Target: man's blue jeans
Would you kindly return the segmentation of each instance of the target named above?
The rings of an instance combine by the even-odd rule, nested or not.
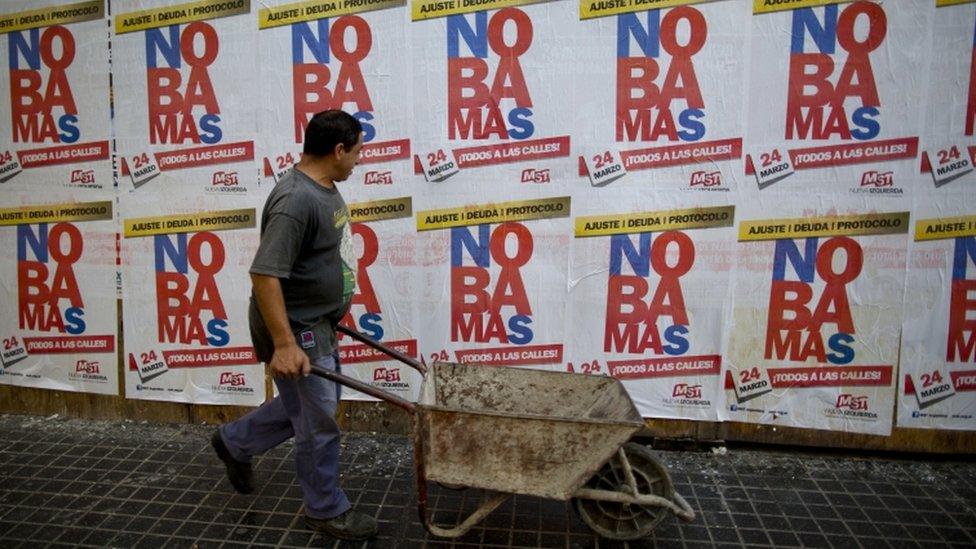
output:
[[[237,421],[223,425],[220,430],[223,441],[234,458],[243,462],[250,462],[252,456],[259,455],[294,436],[295,440],[296,474],[304,494],[305,513],[310,517],[318,519],[333,518],[347,511],[351,506],[339,483],[340,432],[335,417],[341,386],[318,376],[310,375],[299,379],[274,379],[279,395]],[[312,362],[321,368],[341,372],[337,353],[316,359]]]

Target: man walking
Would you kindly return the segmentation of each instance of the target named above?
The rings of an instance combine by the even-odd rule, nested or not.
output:
[[[362,127],[354,117],[337,109],[317,113],[306,127],[302,160],[275,185],[264,206],[259,247],[250,269],[253,288],[249,311],[250,330],[258,359],[269,366],[280,395],[237,421],[220,426],[211,441],[220,459],[225,463],[229,480],[238,492],[249,493],[253,490],[250,459],[295,436],[296,474],[304,494],[306,524],[312,529],[341,539],[362,540],[377,534],[375,518],[354,511],[339,484],[340,433],[335,417],[341,386],[310,373],[310,362],[323,369],[340,371],[335,327],[348,310],[355,287],[356,269],[347,208],[335,184],[348,178],[359,159],[363,136]]]

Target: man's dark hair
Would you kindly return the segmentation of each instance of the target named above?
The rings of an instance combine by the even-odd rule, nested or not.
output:
[[[307,125],[304,136],[303,154],[318,156],[324,156],[333,152],[337,144],[342,143],[348,151],[357,143],[362,130],[362,124],[355,118],[342,110],[332,109],[316,113]]]

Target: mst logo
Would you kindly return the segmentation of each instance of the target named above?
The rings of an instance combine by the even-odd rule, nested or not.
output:
[[[226,372],[221,372],[219,380],[219,385],[237,387],[246,385],[244,373]]]
[[[521,183],[547,183],[551,182],[550,169],[542,169],[540,170],[532,168],[522,170],[521,179]]]
[[[876,187],[880,188],[887,187],[892,187],[894,183],[893,178],[893,172],[887,172],[869,171],[862,174],[861,187]]]
[[[99,374],[100,372],[100,362],[96,361],[90,361],[82,359],[77,361],[75,371],[76,373]]]
[[[228,172],[218,171],[213,174],[212,185],[217,186],[235,186],[239,184],[238,176],[238,172]]]
[[[680,383],[673,386],[672,398],[700,399],[702,396],[702,385],[691,385]]]
[[[375,184],[376,185],[390,185],[393,183],[392,172],[388,171],[370,171],[365,173],[364,184],[369,185]]]
[[[377,368],[373,374],[373,382],[397,382],[401,381],[400,370],[399,368]]]
[[[94,170],[88,169],[90,170],[72,170],[70,177],[70,184],[94,184],[95,181]]]
[[[868,410],[868,395],[856,396],[849,394],[842,394],[838,396],[835,406],[838,409],[846,409],[856,411],[864,411]]]
[[[693,187],[697,186],[708,187],[718,186],[722,183],[720,171],[709,172],[703,171],[697,171],[691,174],[690,186]]]

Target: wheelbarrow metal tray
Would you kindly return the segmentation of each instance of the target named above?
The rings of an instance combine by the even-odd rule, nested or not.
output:
[[[620,382],[610,377],[467,364],[435,363],[425,375],[417,407],[417,442],[423,445],[424,468],[427,479],[450,485],[459,485],[567,501],[643,424],[643,420]]]

